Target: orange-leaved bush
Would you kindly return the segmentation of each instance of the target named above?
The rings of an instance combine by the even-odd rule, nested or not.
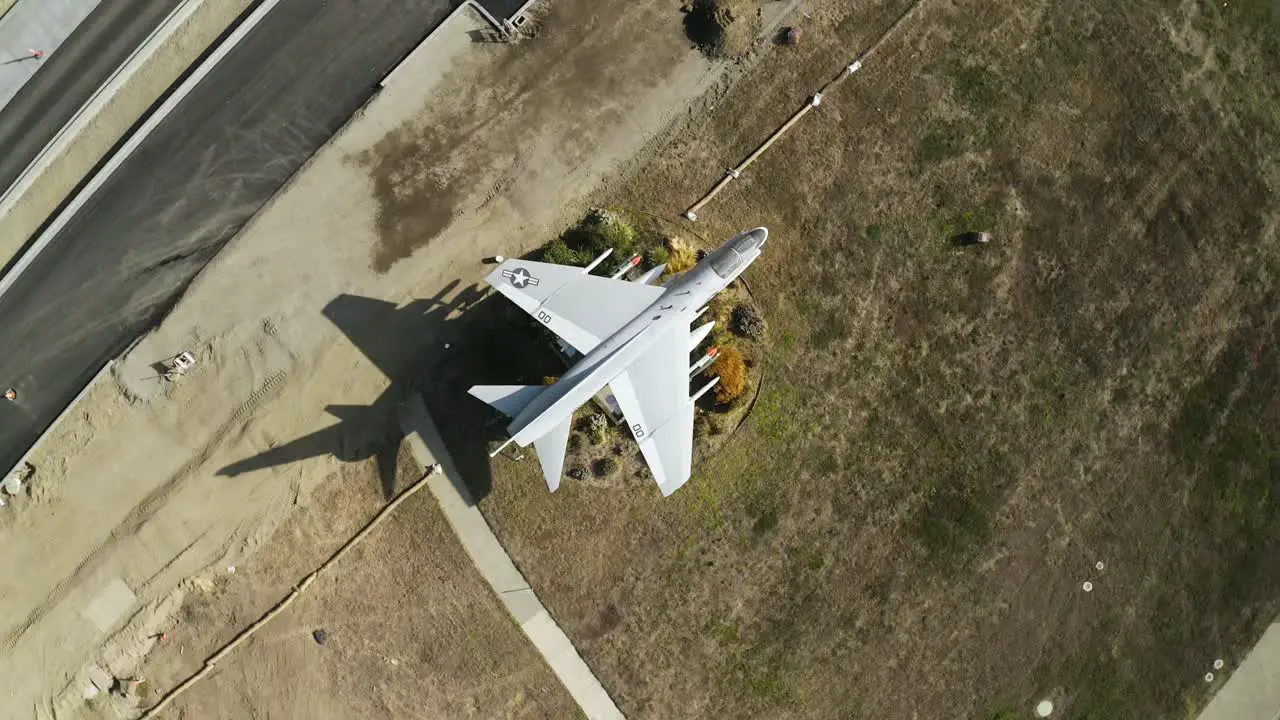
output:
[[[720,356],[708,373],[721,379],[714,389],[717,401],[722,404],[727,404],[740,397],[747,387],[747,369],[742,355],[739,350],[733,347],[725,347],[720,350]]]

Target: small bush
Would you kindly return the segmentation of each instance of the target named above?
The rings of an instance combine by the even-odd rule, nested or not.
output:
[[[572,433],[569,437],[567,443],[567,449],[571,452],[575,452],[581,449],[585,443],[582,435],[578,433]]]
[[[594,472],[597,477],[607,477],[617,472],[619,468],[619,464],[617,460],[611,457],[605,457],[596,461],[593,468]]]
[[[587,472],[585,468],[580,466],[576,466],[569,469],[566,474],[572,479],[580,481],[586,478]]]
[[[716,399],[721,404],[729,404],[741,396],[747,387],[747,369],[741,353],[735,347],[726,347],[721,349],[719,360],[712,366],[709,374],[715,377],[719,377],[720,381],[715,388]]]
[[[556,239],[543,251],[542,261],[549,263],[582,267],[589,263],[592,258],[586,253],[570,248],[563,239]]]
[[[670,252],[665,246],[656,246],[647,250],[645,254],[645,261],[651,267],[656,267],[670,262]]]
[[[566,234],[566,239],[571,246],[578,248],[591,256],[587,262],[606,250],[612,248],[616,257],[629,256],[634,250],[637,233],[620,213],[603,209],[594,209],[583,222]]]
[[[609,248],[614,248],[614,253],[620,257],[631,254],[634,250],[636,235],[634,228],[616,213],[603,211],[597,215],[593,226],[603,242],[603,247],[599,248],[600,253]]]
[[[751,305],[740,303],[733,309],[732,318],[732,330],[739,335],[754,340],[761,340],[765,334],[766,324],[759,310]]]
[[[594,414],[588,420],[587,434],[592,444],[600,444],[605,440],[608,429],[608,421],[604,414]]]
[[[585,266],[607,249],[613,248],[615,258],[630,256],[636,246],[636,231],[621,213],[597,208],[579,223],[547,246],[541,259],[546,262],[580,267]],[[595,272],[605,272],[603,266]]]
[[[686,244],[681,238],[673,236],[666,241],[666,248],[668,252],[668,272],[674,274],[684,272],[692,268],[698,261],[695,251]]]

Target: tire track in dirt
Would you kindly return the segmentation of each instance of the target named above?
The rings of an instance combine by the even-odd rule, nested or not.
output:
[[[8,632],[0,643],[4,653],[11,653],[27,631],[46,616],[50,610],[64,600],[70,588],[79,586],[82,578],[98,568],[103,558],[111,555],[120,542],[135,537],[139,529],[158,512],[178,485],[205,463],[227,436],[263,401],[276,394],[282,381],[287,377],[287,372],[279,371],[266,379],[262,386],[253,392],[210,437],[208,441],[180,468],[132,508],[106,539],[82,560],[73,571],[63,578],[18,626]],[[167,561],[166,566],[176,560],[177,555]]]

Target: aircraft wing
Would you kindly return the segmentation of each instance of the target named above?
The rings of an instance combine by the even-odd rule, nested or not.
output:
[[[636,316],[664,293],[663,288],[584,274],[578,267],[511,259],[505,261],[486,277],[485,281],[545,325],[580,352],[586,354]]]
[[[621,374],[610,383],[614,395],[663,495],[667,497],[687,481],[691,472],[694,406],[689,397],[689,332],[686,324],[673,324],[671,329],[658,339]]]

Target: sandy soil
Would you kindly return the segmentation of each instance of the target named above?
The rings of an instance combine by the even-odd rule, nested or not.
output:
[[[385,460],[395,437],[389,411],[418,381],[425,359],[445,357],[444,343],[457,341],[451,320],[477,300],[482,255],[521,253],[583,210],[583,196],[681,114],[686,103],[714,86],[719,75],[683,36],[679,14],[668,8],[562,0],[537,20],[535,36],[513,46],[472,41],[484,26],[467,14],[412,60],[394,79],[199,278],[167,321],[133,348],[39,452],[33,495],[6,515],[0,538],[11,564],[0,580],[0,679],[7,712],[26,713],[64,691],[75,702],[90,659],[107,664],[119,676],[129,675],[182,598],[174,589],[209,568],[243,563],[317,487],[341,481],[345,461]],[[80,614],[117,578],[138,597],[101,630]],[[196,353],[200,366],[174,386],[157,381],[152,364],[184,348]],[[395,607],[395,592],[374,601],[374,606]]]
[[[435,717],[575,717],[578,708],[481,579],[429,493],[423,492],[398,508],[392,518],[321,576],[293,606],[219,664],[217,670],[170,706],[168,718],[304,717],[317,719]],[[376,480],[376,461],[344,464],[338,477],[318,490],[307,507],[291,515],[264,548],[230,574],[221,572],[192,583],[180,613],[142,672],[151,688],[170,688],[200,667],[201,661],[288,593],[291,583],[309,573],[379,509],[384,501]],[[420,471],[405,447],[397,475],[402,487],[418,478]],[[318,645],[312,633],[325,630],[325,644]]]

